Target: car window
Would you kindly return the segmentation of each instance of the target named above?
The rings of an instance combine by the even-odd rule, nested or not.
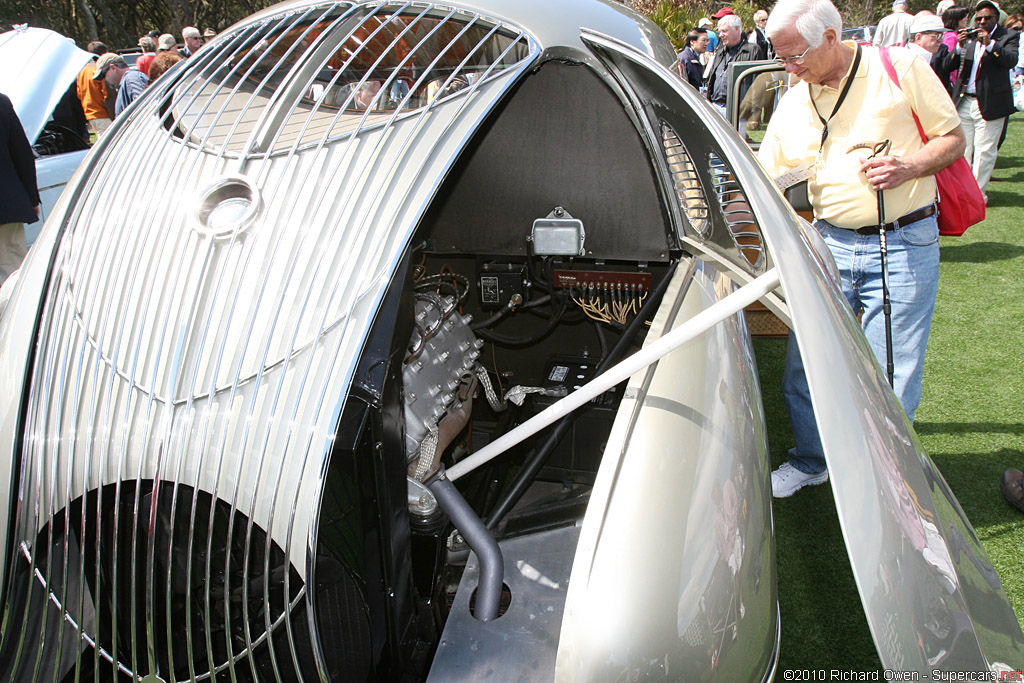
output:
[[[789,78],[782,67],[773,61],[737,63],[731,66],[728,111],[731,124],[740,132],[752,147],[756,150],[764,136],[764,131],[780,99],[789,88]]]

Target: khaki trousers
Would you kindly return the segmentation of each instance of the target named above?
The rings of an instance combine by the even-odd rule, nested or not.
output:
[[[27,252],[24,223],[7,223],[0,225],[0,285],[4,282],[10,274],[19,268]]]

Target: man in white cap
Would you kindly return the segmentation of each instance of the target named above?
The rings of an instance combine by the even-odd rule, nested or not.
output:
[[[945,48],[942,41],[945,28],[941,19],[933,14],[920,14],[915,17],[910,29],[910,41],[906,46],[916,55],[930,63],[940,48]]]
[[[895,0],[892,7],[893,13],[885,17],[879,22],[872,41],[875,46],[882,46],[905,45],[909,39],[910,27],[915,17],[907,12],[908,0]]]
[[[117,88],[117,97],[114,110],[115,119],[142,93],[148,83],[148,77],[137,69],[129,68],[126,62],[120,55],[108,52],[100,56],[96,63],[93,80],[104,80],[108,87]]]

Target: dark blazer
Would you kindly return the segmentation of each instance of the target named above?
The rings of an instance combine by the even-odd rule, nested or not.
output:
[[[700,56],[688,45],[680,55],[681,64],[688,81],[694,88],[700,89],[703,84],[703,66],[700,61]]]
[[[757,45],[763,53],[765,58],[770,59],[775,57],[772,44],[763,31],[759,28],[755,27],[751,34],[755,35],[755,41]]]
[[[991,52],[986,51],[982,55],[976,78],[976,88],[979,107],[982,117],[987,121],[999,119],[1008,116],[1016,111],[1014,106],[1009,71],[1016,66],[1018,58],[1018,34],[998,25],[991,35],[995,43]],[[969,41],[964,45],[962,57],[953,50],[945,61],[944,68],[949,71],[960,69],[958,77],[952,88],[953,103],[958,106],[965,94],[973,66],[973,59],[975,52],[975,41]]]
[[[744,39],[739,43],[738,52],[732,61],[736,62],[749,61],[754,61],[766,59],[766,56],[757,44],[751,44]],[[716,72],[720,63],[726,58],[726,47],[720,40],[719,45],[714,54],[714,58],[710,67],[707,83],[707,90],[708,98],[711,99],[713,95],[716,78]]]
[[[944,44],[940,44],[936,52],[931,59],[930,64],[933,70],[939,78],[947,92],[951,95],[952,86],[951,82],[952,80],[950,75],[953,71],[945,67],[948,61],[949,51],[948,47]]]
[[[33,223],[39,219],[34,210],[41,202],[36,183],[35,158],[27,137],[10,100],[6,95],[0,94],[0,198],[0,224],[11,223]]]

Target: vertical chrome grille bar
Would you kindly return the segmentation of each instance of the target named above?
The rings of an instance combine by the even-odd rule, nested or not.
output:
[[[79,450],[77,441],[80,436],[77,432],[69,438],[63,497],[64,513],[63,518],[64,534],[62,549],[60,590],[63,598],[60,609],[60,621],[57,631],[57,643],[63,643],[65,625],[70,617],[68,606],[71,601],[68,593],[71,533],[73,532],[71,510],[71,504],[73,497],[76,454]],[[80,399],[83,390],[82,383],[82,372],[85,354],[88,348],[85,344],[79,343],[77,362],[72,363],[74,378],[72,390],[68,396],[59,395],[59,424],[66,424],[64,417],[68,397],[72,399],[70,410],[70,424],[79,425],[79,409],[82,403]],[[55,659],[53,676],[54,683],[59,679],[64,648],[58,647]],[[68,326],[69,337],[78,332],[83,339],[86,332],[75,326],[73,317]],[[85,596],[85,577],[79,574],[79,594]],[[80,658],[81,646],[76,648],[76,663]],[[86,473],[88,466],[88,456],[86,455],[84,464]],[[78,615],[77,622],[81,622],[81,614]],[[69,339],[68,347],[74,348]],[[47,565],[52,568],[52,559]],[[80,642],[80,638],[76,638],[76,642]]]

